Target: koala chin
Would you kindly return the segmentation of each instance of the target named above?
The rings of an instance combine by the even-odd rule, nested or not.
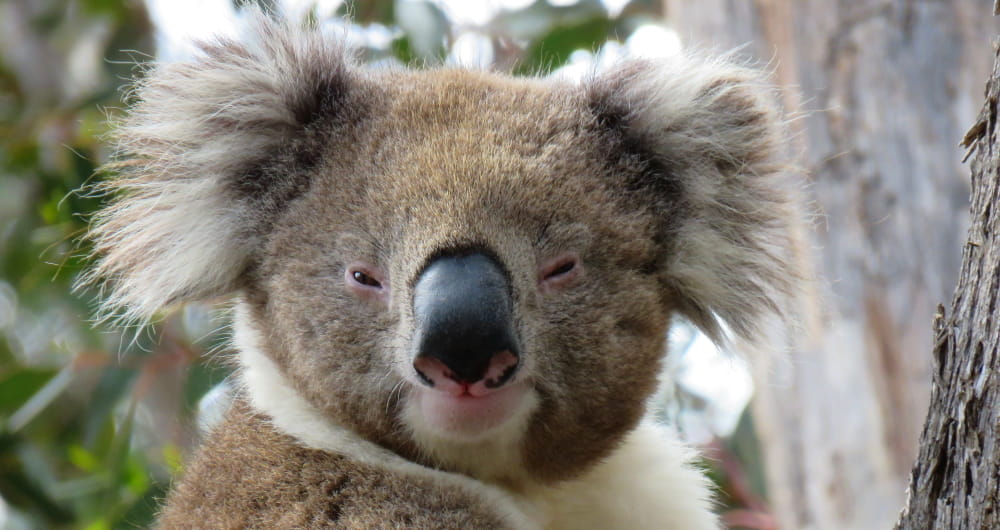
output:
[[[143,323],[167,306],[229,295],[237,299],[233,325],[239,389],[228,415],[208,434],[168,496],[158,521],[163,528],[718,528],[708,482],[692,464],[694,453],[646,417],[657,388],[667,329],[674,314],[685,317],[714,339],[757,340],[764,323],[782,317],[796,288],[794,205],[786,188],[779,114],[759,73],[730,63],[680,56],[665,60],[631,60],[581,81],[516,77],[457,69],[365,69],[335,39],[257,14],[245,36],[204,43],[193,61],[153,65],[137,84],[129,113],[117,129],[118,158],[108,166],[115,176],[99,186],[112,197],[91,225],[95,264],[86,280],[103,286],[107,314]]]

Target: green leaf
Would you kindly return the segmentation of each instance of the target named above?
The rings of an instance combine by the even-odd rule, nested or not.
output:
[[[124,9],[120,0],[84,0],[82,4],[86,13],[92,15],[113,15],[117,18],[121,16],[121,13]]]
[[[404,64],[409,65],[414,64],[416,57],[413,51],[409,38],[404,35],[393,40],[391,44],[391,53]]]
[[[163,447],[163,457],[168,469],[170,470],[171,474],[178,474],[183,471],[183,456],[179,447],[173,444],[168,444]]]
[[[102,518],[85,525],[85,530],[110,530],[111,527],[109,522],[106,519]]]
[[[355,0],[347,0],[341,4],[337,11],[337,16],[349,19],[358,24],[382,23],[387,25],[392,24],[395,20],[395,0],[367,0],[363,1]]]
[[[515,73],[522,75],[529,75],[551,71],[565,64],[572,52],[582,49],[594,52],[602,44],[608,40],[609,35],[613,35],[615,27],[615,22],[605,17],[593,17],[577,23],[559,26],[531,45],[525,53],[523,62],[516,68]]]
[[[0,377],[0,414],[7,416],[25,403],[28,398],[33,395],[55,376],[56,371],[52,370],[28,368],[16,368],[15,370]]]
[[[78,468],[87,472],[95,472],[99,470],[101,463],[97,457],[79,444],[74,444],[69,447],[67,456],[69,461]]]
[[[137,497],[142,496],[148,489],[151,483],[145,463],[141,459],[133,457],[128,459],[124,472],[124,484],[131,493]]]
[[[54,524],[65,524],[74,520],[72,513],[55,500],[40,486],[38,478],[34,476],[26,470],[21,459],[16,457],[16,452],[12,450],[12,445],[19,443],[15,438],[10,436],[0,435],[0,495],[7,502],[21,510],[29,513],[44,514],[45,519]]]
[[[224,380],[232,373],[232,368],[209,359],[190,365],[184,387],[184,406],[186,410],[192,411],[196,409],[200,400],[206,393]]]
[[[105,460],[104,465],[112,482],[112,487],[108,487],[99,505],[105,506],[105,514],[120,504],[119,500],[125,488],[118,488],[127,484],[128,468],[135,414],[136,404],[135,400],[131,400],[127,411],[116,431]]]
[[[47,380],[45,384],[36,391],[10,416],[7,427],[12,431],[18,431],[30,422],[62,394],[72,381],[73,375],[73,364],[68,364],[52,377]]]
[[[114,524],[114,529],[129,530],[134,530],[138,528],[149,528],[154,527],[155,517],[158,512],[160,505],[167,492],[167,486],[164,484],[156,483],[147,488],[141,497],[131,504],[128,508]]]
[[[84,421],[83,442],[85,446],[93,448],[98,441],[101,434],[112,414],[114,408],[119,402],[130,387],[132,382],[136,375],[134,370],[113,367],[109,367],[103,373],[98,384],[93,393],[93,398],[87,410],[87,415]]]

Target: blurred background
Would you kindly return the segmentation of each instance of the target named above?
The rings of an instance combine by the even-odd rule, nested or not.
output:
[[[805,329],[793,335],[775,332],[778,355],[756,359],[752,370],[738,357],[720,354],[703,336],[681,321],[671,332],[670,380],[660,415],[706,453],[705,464],[718,485],[724,520],[730,528],[888,528],[901,505],[929,390],[930,324],[935,305],[951,297],[967,220],[968,179],[958,142],[977,114],[998,28],[988,0],[954,0],[950,2],[743,0],[262,0],[256,3],[345,39],[372,65],[444,65],[577,77],[631,55],[666,56],[687,48],[734,53],[772,71],[790,119],[789,153],[801,161],[807,210],[802,266],[820,277],[802,304]],[[188,306],[145,329],[116,330],[93,324],[96,292],[72,289],[88,249],[78,240],[99,200],[79,192],[111,154],[101,139],[123,108],[128,83],[147,61],[190,59],[196,40],[237,31],[247,0],[0,0],[0,528],[132,528],[149,526],[171,480],[213,416],[227,379],[225,313],[208,306]]]

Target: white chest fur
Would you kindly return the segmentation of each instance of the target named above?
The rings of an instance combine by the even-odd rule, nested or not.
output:
[[[607,459],[579,479],[556,486],[540,489],[533,496],[547,515],[547,529],[605,529],[614,528],[647,529],[710,530],[719,528],[711,508],[709,481],[689,463],[695,455],[693,450],[685,446],[666,428],[650,423],[643,423],[627,437],[623,444]]]

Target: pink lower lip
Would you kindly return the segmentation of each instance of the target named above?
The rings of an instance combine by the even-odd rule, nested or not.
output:
[[[417,397],[424,419],[435,430],[458,435],[471,435],[482,434],[505,423],[517,410],[527,391],[527,385],[515,383],[483,396],[476,396],[466,393],[455,395],[424,388],[419,389]]]

